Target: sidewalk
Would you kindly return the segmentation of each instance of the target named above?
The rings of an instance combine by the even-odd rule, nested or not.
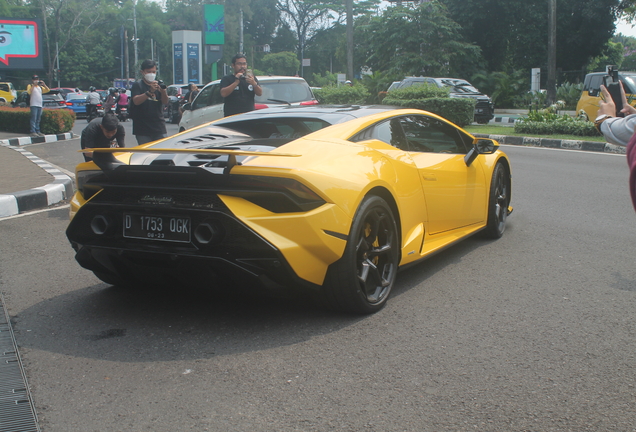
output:
[[[9,133],[0,131],[0,218],[15,215],[23,212],[42,208],[62,202],[70,198],[74,191],[73,180],[68,176],[19,146],[39,142],[52,142],[72,138],[72,133],[53,135],[36,138],[26,137],[22,134]]]

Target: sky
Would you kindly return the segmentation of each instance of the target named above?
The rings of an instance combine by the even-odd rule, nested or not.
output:
[[[632,28],[631,24],[629,24],[623,21],[619,21],[616,26],[616,30],[615,34],[621,33],[624,35],[629,36],[636,37],[636,27]]]

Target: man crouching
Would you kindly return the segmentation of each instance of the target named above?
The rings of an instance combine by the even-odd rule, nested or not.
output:
[[[97,118],[91,121],[82,131],[80,144],[82,149],[99,148],[104,148],[125,147],[125,131],[123,126],[119,124],[117,117],[113,114],[107,114],[102,118]],[[92,161],[93,152],[84,153],[84,157],[86,161]]]

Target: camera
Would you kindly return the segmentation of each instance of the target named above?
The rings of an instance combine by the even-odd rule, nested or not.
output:
[[[613,65],[606,65],[606,71],[607,75],[603,77],[603,85],[606,87],[612,98],[616,107],[616,117],[624,117],[624,113],[620,112],[623,108],[623,104],[621,92],[621,87],[620,81],[618,75],[618,70],[617,66]]]
[[[167,87],[163,81],[162,80],[158,80],[157,82],[161,89],[166,89]]]
[[[243,74],[238,78],[241,80],[246,80],[246,76],[247,75]]]

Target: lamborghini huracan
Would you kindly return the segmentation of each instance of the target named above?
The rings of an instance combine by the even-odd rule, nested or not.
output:
[[[511,208],[511,163],[494,140],[477,138],[439,116],[424,111],[383,106],[314,106],[263,109],[224,118],[158,141],[133,148],[93,149],[93,161],[80,164],[76,170],[77,191],[72,199],[67,234],[79,264],[108,284],[131,286],[153,284],[210,286],[218,275],[246,275],[264,289],[306,290],[334,309],[355,313],[374,313],[387,304],[399,267],[417,262],[477,232],[494,239],[502,237]]]

